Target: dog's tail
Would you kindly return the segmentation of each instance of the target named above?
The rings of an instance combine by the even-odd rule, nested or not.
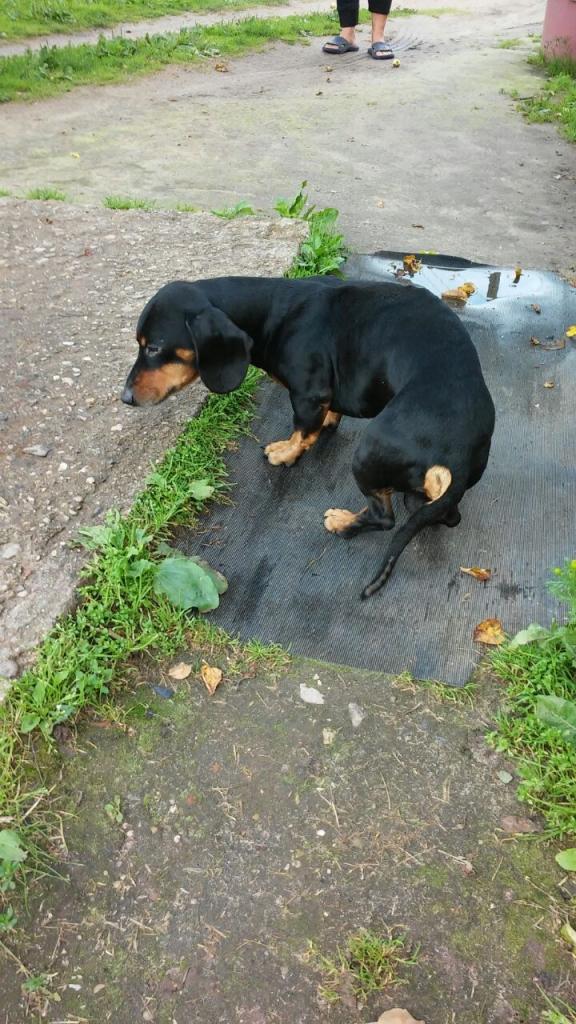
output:
[[[363,600],[376,593],[387,581],[401,553],[410,542],[423,528],[441,521],[460,500],[466,488],[446,466],[434,465],[426,472],[424,480],[424,492],[430,500],[414,512],[405,524],[397,530],[388,548],[384,562],[377,576],[364,589],[361,596]]]

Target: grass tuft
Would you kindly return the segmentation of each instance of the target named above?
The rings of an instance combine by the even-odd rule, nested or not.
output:
[[[26,194],[26,199],[30,200],[57,201],[66,201],[67,198],[65,193],[57,189],[48,187],[44,188],[41,187],[32,189]]]
[[[155,204],[154,201],[150,200],[110,195],[104,198],[103,203],[105,207],[115,210],[126,210],[135,209],[148,211],[152,210]]]
[[[344,949],[338,948],[335,956],[323,955],[314,943],[309,943],[306,958],[323,976],[318,993],[324,1001],[330,1003],[338,1003],[344,994],[351,995],[362,1005],[372,993],[379,992],[394,983],[398,983],[399,967],[416,965],[418,952],[409,953],[404,936],[394,936],[390,933],[383,937],[370,930],[363,929],[350,937]]]
[[[497,718],[497,730],[488,736],[495,748],[516,758],[521,781],[517,795],[545,817],[547,834],[552,837],[576,836],[576,746],[567,739],[559,729],[551,727],[543,720],[538,707],[540,699],[552,697],[574,704],[576,693],[576,561],[571,561],[562,569],[556,569],[551,589],[569,606],[566,624],[555,626],[541,639],[515,646],[514,641],[499,649],[492,657],[493,669],[507,684],[507,705]]]
[[[547,58],[541,53],[530,58],[530,63],[545,70],[547,79],[537,95],[519,101],[518,108],[531,123],[554,122],[558,125],[563,135],[571,142],[576,142],[576,61],[569,58]]]

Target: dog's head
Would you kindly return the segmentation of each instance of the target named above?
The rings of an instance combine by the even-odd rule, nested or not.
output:
[[[122,402],[136,406],[161,403],[171,394],[181,390],[199,377],[210,391],[221,393],[229,392],[240,386],[248,369],[253,341],[246,333],[236,326],[225,313],[210,304],[198,286],[187,282],[172,282],[159,290],[142,311],[137,325],[138,357],[128,376],[122,395]]]

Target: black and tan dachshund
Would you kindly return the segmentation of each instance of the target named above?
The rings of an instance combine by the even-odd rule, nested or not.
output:
[[[339,509],[328,509],[324,518],[326,530],[348,538],[363,530],[388,530],[394,526],[391,492],[402,492],[410,516],[393,536],[380,571],[361,596],[371,596],[385,583],[403,549],[422,528],[434,524],[457,525],[460,520],[458,504],[466,491],[477,483],[486,468],[494,425],[494,408],[472,340],[455,312],[426,289],[393,283],[365,283],[326,277],[297,280],[238,277],[225,277],[194,282],[173,281],[160,289],[143,310],[137,326],[138,357],[128,377],[121,400],[135,406],[156,404],[200,377],[210,392],[227,393],[240,386],[251,362],[288,389],[294,414],[292,436],[267,445],[264,452],[272,465],[290,466],[317,441],[322,429],[337,426],[342,415],[369,419],[353,458],[353,475],[368,504],[357,513]]]

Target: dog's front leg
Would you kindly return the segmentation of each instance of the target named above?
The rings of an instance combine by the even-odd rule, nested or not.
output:
[[[320,435],[323,426],[336,426],[340,416],[330,411],[328,400],[304,398],[291,394],[291,400],[294,412],[294,431],[289,439],[271,443],[266,446],[264,451],[271,465],[279,465],[292,466],[302,454],[314,445]]]

